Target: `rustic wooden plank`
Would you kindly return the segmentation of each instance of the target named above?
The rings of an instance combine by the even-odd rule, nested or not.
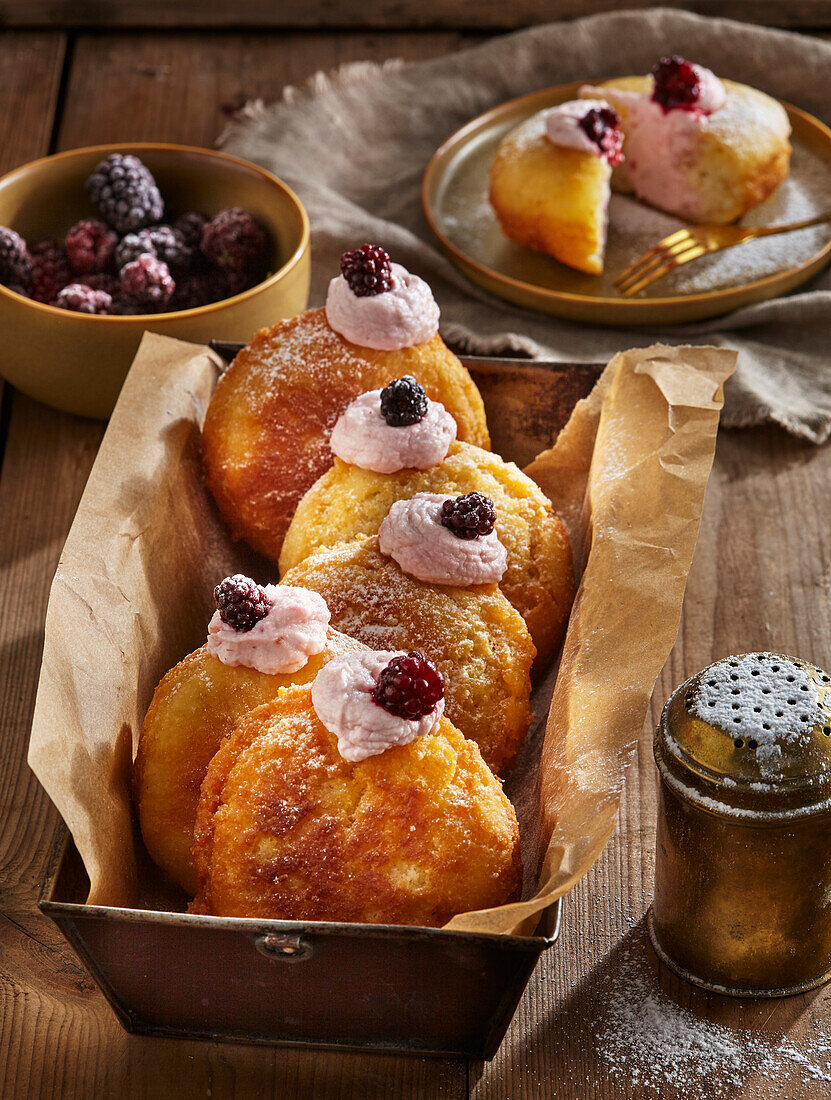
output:
[[[39,661],[41,616],[50,577],[40,575],[41,556],[49,535],[32,513],[50,502],[34,483],[29,496],[18,496],[9,491],[21,463],[16,433],[11,434],[12,389],[5,386],[0,421],[0,467],[6,474],[0,482],[0,595],[5,612],[0,621],[0,709],[4,732],[0,745],[0,805],[29,809],[36,786],[24,763],[24,748],[30,716],[31,676]],[[49,147],[65,50],[65,37],[57,33],[13,33],[0,36],[0,172],[5,172],[20,163],[45,154]],[[0,835],[1,903],[5,911],[9,894],[15,890],[15,877],[25,866],[24,839],[20,821],[10,814]],[[44,823],[39,817],[32,823],[36,838]]]
[[[65,49],[65,36],[57,33],[8,32],[0,43],[0,174],[48,151]],[[10,391],[0,378],[0,462],[2,457],[8,425]]]
[[[102,424],[61,414],[14,393],[8,424],[6,458],[0,482],[0,594],[4,600],[0,628],[0,701],[6,714],[0,748],[0,802],[7,816],[0,838],[0,866],[5,887],[0,909],[0,1095],[90,1097],[287,1097],[328,1096],[395,1097],[417,1095],[457,1098],[466,1095],[466,1067],[462,1061],[368,1057],[141,1038],[125,1033],[82,967],[35,905],[57,819],[55,812],[25,766],[25,750],[34,699],[49,582],[103,431]],[[211,144],[223,122],[221,105],[253,95],[276,96],[283,85],[347,60],[401,55],[423,58],[455,48],[457,35],[368,36],[252,35],[186,35],[168,36],[91,36],[78,39],[57,141],[60,148],[106,141],[153,139]]]
[[[713,1095],[701,1079],[659,1089],[639,1085],[630,1072],[637,1060],[614,1076],[604,1056],[603,1021],[611,989],[640,973],[658,991],[694,1015],[730,1028],[748,1028],[773,1040],[786,1033],[796,1047],[816,1029],[831,1035],[831,990],[771,1002],[738,1001],[698,991],[656,964],[645,935],[644,916],[651,899],[654,862],[656,787],[651,740],[663,703],[677,684],[720,656],[758,649],[778,650],[831,666],[831,608],[827,597],[831,558],[831,538],[822,517],[822,503],[831,489],[831,471],[826,450],[809,447],[772,428],[722,433],[707,498],[700,539],[691,571],[677,642],[658,682],[637,757],[628,774],[617,834],[588,876],[566,901],[562,940],[538,968],[498,1056],[490,1065],[471,1067],[472,1095],[476,1100],[520,1100],[544,1097],[559,1100],[652,1100]],[[791,1074],[787,1082],[757,1074],[725,1094],[736,1100],[804,1100],[821,1094],[826,1085]]]
[[[171,36],[110,34],[78,37],[67,95],[69,104],[84,104],[83,109],[68,110],[61,129],[61,146],[71,147],[90,142],[90,133],[100,142],[158,140],[212,146],[231,111],[249,99],[277,99],[285,85],[298,85],[316,72],[357,60],[383,61],[388,58],[424,59],[450,52],[462,43],[458,33],[350,35],[296,33],[291,35],[269,33],[226,35],[186,33]]]
[[[495,0],[479,0],[474,4],[450,4],[445,0],[382,0],[361,4],[313,0],[301,5],[285,0],[239,0],[234,5],[218,0],[178,0],[174,5],[167,0],[109,0],[107,5],[91,0],[1,0],[0,17],[6,26],[173,28],[241,27],[398,29],[409,28],[445,28],[496,31],[623,8],[648,8],[650,0],[516,0],[511,5]],[[831,14],[826,0],[723,0],[665,0],[663,5],[773,26],[818,28],[831,26]]]

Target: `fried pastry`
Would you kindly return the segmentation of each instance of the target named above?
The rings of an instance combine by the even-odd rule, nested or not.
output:
[[[535,114],[502,138],[490,170],[490,201],[507,237],[593,275],[603,270],[610,191],[631,192],[651,205],[694,223],[725,224],[734,221],[770,196],[790,172],[790,124],[781,104],[756,89],[717,77],[710,70],[675,56],[659,60],[650,76],[615,79],[580,88],[580,98]]]
[[[408,374],[420,380],[429,396],[443,405],[456,422],[458,437],[484,447],[490,444],[482,400],[469,374],[437,333],[438,309],[426,284],[387,258],[384,279],[373,273],[383,269],[379,259],[370,256],[357,274],[347,265],[355,280],[375,278],[374,293],[354,293],[344,274],[333,280],[325,309],[312,310],[257,333],[221,378],[210,403],[203,428],[203,459],[207,483],[234,535],[276,561],[295,506],[308,487],[330,466],[329,435],[340,413],[352,399],[368,389],[385,386],[392,378]]]
[[[652,76],[621,78],[581,89],[581,96],[608,99],[620,116],[624,134],[623,159],[614,174],[612,185],[615,190],[630,191],[654,206],[694,223],[730,224],[769,197],[788,175],[790,162],[790,125],[786,111],[777,101],[750,86],[716,78],[710,71],[677,57],[661,59]]]
[[[499,775],[512,763],[530,725],[530,670],[536,650],[523,620],[494,583],[467,586],[426,583],[405,572],[396,561],[380,552],[377,535],[324,547],[285,573],[283,583],[305,587],[319,593],[328,604],[334,627],[374,648],[388,650],[419,650],[432,660],[444,677],[446,714],[466,737],[476,742],[486,763]]]
[[[319,718],[309,684],[282,689],[277,698],[246,715],[212,760],[201,792],[193,852],[201,886],[192,911],[228,916],[440,926],[457,913],[504,903],[517,893],[521,877],[518,827],[513,809],[473,742],[467,741],[446,718],[427,719],[432,728],[408,741],[353,761],[340,754],[338,738]]]
[[[525,619],[542,665],[550,660],[564,633],[574,595],[574,577],[570,542],[563,526],[541,489],[513,464],[504,462],[499,456],[465,442],[453,442],[444,461],[425,470],[406,469],[388,475],[351,465],[336,457],[333,466],[308,491],[299,504],[285,540],[280,559],[281,577],[321,547],[377,533],[394,502],[423,492],[455,496],[477,491],[492,499],[496,513],[496,531],[507,552],[507,568],[499,584],[507,599]]]
[[[159,683],[141,729],[133,777],[133,792],[145,845],[154,861],[192,895],[196,890],[196,880],[191,857],[193,829],[200,789],[209,763],[221,743],[245,713],[274,698],[282,687],[292,683],[311,681],[323,665],[332,658],[361,650],[361,643],[328,628],[322,648],[294,672],[268,673],[240,664],[229,666],[203,646],[171,669]]]
[[[590,274],[599,274],[603,268],[613,164],[618,162],[622,141],[616,113],[608,105],[580,99],[534,115],[510,132],[500,143],[490,170],[489,199],[506,236],[519,243],[552,256],[561,262]]]

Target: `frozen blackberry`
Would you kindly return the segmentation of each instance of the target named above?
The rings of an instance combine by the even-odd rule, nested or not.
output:
[[[381,413],[387,424],[394,427],[407,426],[420,422],[426,416],[428,409],[428,399],[422,386],[410,374],[393,380],[381,391],[380,401]]]
[[[84,276],[76,280],[93,289],[103,291],[109,294],[114,298],[120,293],[120,283],[118,277],[109,273],[97,273]]]
[[[6,289],[27,298],[32,298],[30,291],[25,287],[19,284],[7,284]]]
[[[155,310],[165,306],[170,300],[175,290],[175,283],[166,264],[149,253],[142,254],[122,268],[119,275],[121,294],[125,300]]]
[[[200,248],[203,229],[209,220],[206,214],[194,211],[183,214],[174,223],[173,228],[180,233],[189,247],[195,251]]]
[[[150,254],[166,263],[174,274],[185,273],[192,265],[194,253],[180,232],[169,226],[160,225],[144,229],[134,234],[127,234],[119,243],[115,251],[115,266],[119,270],[143,254]]]
[[[493,500],[476,490],[454,499],[444,501],[440,514],[440,524],[459,538],[469,540],[488,535],[493,531],[496,517]]]
[[[149,308],[136,303],[124,297],[119,289],[113,297],[111,313],[118,316],[138,316],[147,314]]]
[[[392,289],[392,279],[390,258],[387,252],[379,246],[364,243],[360,248],[343,253],[340,264],[341,273],[356,296],[374,296]]]
[[[96,219],[85,219],[75,224],[68,232],[65,239],[65,251],[71,271],[76,275],[95,274],[104,272],[111,264],[117,240],[117,235],[102,222]]]
[[[215,269],[208,269],[194,272],[177,281],[175,291],[171,301],[171,309],[180,310],[195,308],[221,300],[226,296],[226,284],[221,272]]]
[[[665,111],[679,107],[687,109],[694,109],[700,97],[700,79],[693,65],[678,55],[661,59],[652,70],[654,81],[652,99],[663,107]]]
[[[620,121],[617,112],[611,107],[591,108],[579,122],[579,126],[598,147],[611,167],[616,166],[623,158],[623,137],[620,127]]]
[[[22,237],[10,228],[0,226],[0,283],[7,286],[14,284],[28,289],[31,281],[32,271],[32,261],[25,242]]]
[[[430,713],[444,696],[444,678],[433,663],[418,651],[411,651],[407,655],[393,658],[382,670],[372,694],[373,701],[393,715],[407,719],[417,719]]]
[[[201,250],[210,261],[227,272],[246,273],[259,276],[265,270],[268,246],[268,236],[263,226],[248,212],[240,208],[230,208],[220,212],[204,226],[201,238]]]
[[[48,238],[35,242],[30,249],[32,268],[32,275],[30,287],[30,298],[40,302],[50,304],[54,302],[60,290],[70,282],[71,276],[63,243],[53,238]]]
[[[248,632],[262,619],[267,615],[272,605],[269,597],[263,588],[251,579],[241,574],[237,574],[226,578],[214,588],[214,597],[221,620],[238,632]]]
[[[72,283],[60,289],[54,304],[63,309],[79,313],[105,315],[112,311],[112,297],[106,292],[93,289],[81,283]]]
[[[100,163],[86,182],[87,194],[107,223],[120,234],[125,234],[160,221],[163,215],[164,205],[160,192],[150,172],[136,156],[114,153]]]

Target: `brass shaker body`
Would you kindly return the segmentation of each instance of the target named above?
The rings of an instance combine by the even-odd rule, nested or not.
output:
[[[768,653],[743,655],[719,661],[678,688],[666,705],[655,736],[654,749],[660,780],[654,902],[649,915],[649,933],[658,956],[682,977],[705,988],[737,996],[777,996],[805,991],[831,978],[831,679],[824,672],[792,658]]]

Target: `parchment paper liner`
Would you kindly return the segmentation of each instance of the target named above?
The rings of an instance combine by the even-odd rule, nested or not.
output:
[[[721,349],[652,347],[616,355],[587,399],[580,402],[552,449],[541,453],[527,469],[554,502],[572,537],[580,584],[556,680],[552,669],[534,692],[538,712],[554,687],[543,739],[532,735],[507,785],[521,822],[527,901],[456,917],[448,927],[487,932],[531,934],[541,911],[570,889],[590,868],[612,834],[625,770],[642,728],[653,685],[674,641],[714,449],[724,381],[735,368],[735,353]],[[47,616],[43,660],[28,761],[68,825],[91,880],[89,904],[159,906],[158,894],[141,882],[138,869],[144,862],[128,797],[132,750],[156,683],[171,666],[203,641],[215,582],[229,572],[246,571],[263,580],[275,577],[275,568],[231,540],[203,485],[199,459],[199,428],[217,377],[219,360],[205,348],[146,333],[117,406],[75,517],[52,587]]]

